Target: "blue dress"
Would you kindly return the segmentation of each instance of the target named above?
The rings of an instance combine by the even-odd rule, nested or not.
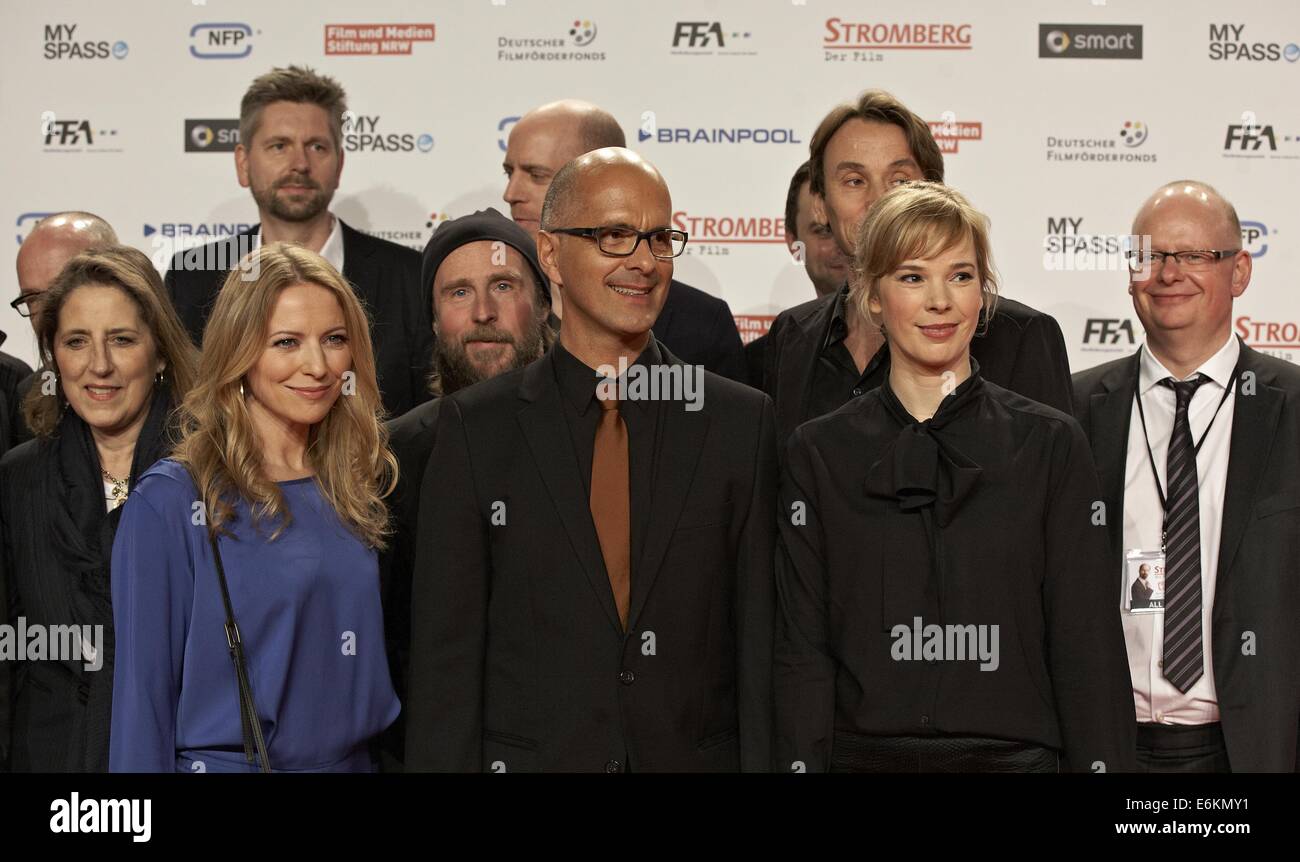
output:
[[[219,542],[233,608],[245,649],[253,695],[263,727],[271,766],[276,771],[372,771],[368,743],[395,720],[400,710],[386,659],[376,553],[348,531],[311,478],[278,483],[294,521],[272,542],[269,524],[253,529],[248,503],[240,501],[237,520]],[[112,599],[116,639],[109,771],[256,772],[243,753],[237,681],[224,633],[225,616],[215,565],[194,483],[183,465],[166,458],[145,472],[129,496],[112,550]]]

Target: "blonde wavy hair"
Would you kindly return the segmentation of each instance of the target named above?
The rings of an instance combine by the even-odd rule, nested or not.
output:
[[[878,325],[869,308],[869,300],[877,295],[879,279],[892,272],[904,261],[931,257],[951,248],[970,238],[974,247],[981,290],[984,322],[981,332],[995,313],[998,296],[998,280],[993,263],[987,218],[956,190],[937,182],[914,181],[890,190],[872,205],[858,230],[853,259],[854,283],[849,299],[852,307],[874,325]]]
[[[307,457],[320,491],[349,529],[370,548],[382,549],[390,528],[384,499],[396,486],[398,463],[388,447],[367,315],[350,286],[324,258],[295,244],[279,242],[260,246],[227,276],[205,329],[198,382],[180,406],[181,441],[171,455],[190,470],[205,506],[209,534],[216,538],[235,517],[235,501],[241,498],[250,504],[255,524],[267,521],[275,524],[272,541],[293,521],[279,486],[265,477],[259,439],[243,396],[243,379],[263,355],[271,313],[283,289],[304,283],[320,286],[333,294],[341,306],[352,354],[355,392],[339,396],[324,419],[309,430]]]
[[[44,295],[45,309],[36,332],[40,362],[35,383],[29,388],[21,407],[27,425],[37,437],[47,438],[53,435],[68,404],[61,385],[56,388],[54,396],[46,395],[40,382],[49,371],[58,376],[55,345],[62,308],[75,291],[89,284],[116,287],[133,301],[153,342],[157,355],[164,363],[163,375],[167,378],[173,401],[180,401],[196,382],[197,352],[183,326],[150,259],[136,248],[107,244],[81,252],[66,263]]]

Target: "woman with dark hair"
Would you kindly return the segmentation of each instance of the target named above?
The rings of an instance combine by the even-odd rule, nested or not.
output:
[[[1133,768],[1135,733],[1124,643],[1114,606],[1114,579],[1106,569],[1106,530],[1093,505],[1100,495],[1088,444],[1072,417],[983,380],[969,345],[997,299],[986,221],[956,190],[918,181],[890,191],[872,206],[857,236],[853,309],[882,327],[891,361],[887,382],[832,413],[799,426],[789,442],[782,488],[781,549],[776,570],[782,611],[775,666],[780,769],[798,771],[1117,771]]]
[[[377,558],[390,528],[383,500],[396,481],[396,462],[387,445],[366,315],[350,286],[324,258],[291,243],[268,243],[254,252],[226,279],[205,331],[198,383],[181,406],[182,439],[172,455],[149,469],[127,503],[113,551],[113,606],[118,632],[110,770],[209,772],[373,770],[370,742],[395,720],[400,710],[386,660]]]
[[[0,463],[0,518],[3,522],[3,560],[9,595],[9,622],[29,634],[15,674],[11,766],[15,771],[78,772],[107,771],[114,652],[113,619],[110,603],[110,554],[123,503],[140,476],[173,446],[171,414],[195,380],[196,352],[171,305],[152,262],[140,251],[120,245],[87,251],[71,259],[48,290],[37,334],[41,366],[24,402],[24,414],[36,437],[8,452]]]

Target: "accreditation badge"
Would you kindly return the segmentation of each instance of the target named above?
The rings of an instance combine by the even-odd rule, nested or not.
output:
[[[1130,614],[1162,614],[1164,610],[1165,572],[1165,554],[1161,551],[1128,550],[1125,556],[1121,609]]]

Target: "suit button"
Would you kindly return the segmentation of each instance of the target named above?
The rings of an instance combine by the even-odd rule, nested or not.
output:
[[[863,390],[859,387],[855,387],[852,391],[852,396],[859,396],[863,394]]]
[[[1163,667],[1163,659],[1159,660],[1158,661],[1158,667],[1162,669]]]
[[[610,760],[605,765],[605,771],[608,773],[619,773],[623,771],[623,766],[619,760]]]
[[[630,685],[634,683],[635,679],[635,674],[631,671],[625,669],[619,673],[618,680],[625,685]]]
[[[920,721],[922,725],[928,725],[930,721],[930,717],[924,714],[920,717]]]

